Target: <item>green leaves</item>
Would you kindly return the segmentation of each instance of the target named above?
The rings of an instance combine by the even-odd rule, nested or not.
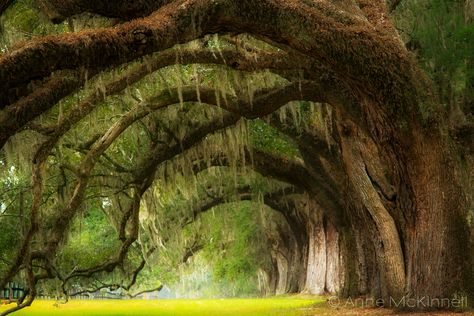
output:
[[[250,136],[251,142],[253,146],[258,149],[269,152],[274,153],[280,154],[286,157],[291,157],[298,156],[299,152],[297,146],[287,137],[274,128],[267,124],[261,119],[257,119],[249,122]]]

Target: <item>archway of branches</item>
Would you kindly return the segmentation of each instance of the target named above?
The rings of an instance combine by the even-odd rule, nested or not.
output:
[[[159,260],[160,247],[174,238],[168,232],[180,231],[208,210],[223,203],[250,200],[269,206],[278,216],[269,216],[268,241],[272,248],[269,264],[261,271],[263,294],[298,292],[370,295],[387,299],[416,296],[449,297],[456,293],[472,294],[472,250],[472,227],[468,226],[469,191],[458,174],[457,151],[445,126],[444,116],[429,81],[404,46],[387,13],[399,2],[387,4],[383,1],[232,1],[228,0],[146,1],[68,1],[38,0],[39,7],[53,23],[69,23],[69,33],[34,38],[0,56],[0,136],[2,172],[9,176],[3,213],[18,212],[22,230],[4,259],[0,288],[17,277],[25,280],[26,290],[17,307],[1,315],[29,306],[38,294],[37,287],[48,280],[57,282],[65,296],[95,291],[100,287],[121,288],[131,294],[139,274],[150,260]],[[76,222],[92,204],[100,208],[114,232],[115,252],[95,263],[69,265],[61,254]],[[107,17],[108,27],[88,30],[75,30],[73,15],[91,13]],[[98,284],[94,280],[113,273],[122,275],[122,282]],[[198,241],[185,244],[183,262],[201,247]]]

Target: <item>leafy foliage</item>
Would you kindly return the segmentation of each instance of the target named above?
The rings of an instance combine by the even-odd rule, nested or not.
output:
[[[400,7],[397,17],[403,34],[407,36],[408,47],[416,52],[425,68],[432,77],[438,88],[439,93],[444,104],[451,109],[463,101],[463,97],[473,98],[472,89],[468,84],[474,81],[474,68],[473,64],[474,56],[474,20],[470,17],[474,13],[466,11],[468,8],[463,0],[435,0],[433,1],[404,1]]]
[[[222,205],[203,215],[198,224],[203,232],[207,232],[199,236],[204,245],[204,249],[195,254],[188,266],[184,268],[184,284],[178,285],[179,292],[183,295],[188,295],[218,297],[230,297],[254,295],[258,295],[259,291],[257,279],[257,270],[270,264],[271,260],[266,229],[264,222],[272,211],[251,202],[241,202]],[[203,277],[196,277],[203,273]]]

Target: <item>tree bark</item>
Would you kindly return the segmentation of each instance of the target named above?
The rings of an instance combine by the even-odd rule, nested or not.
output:
[[[305,291],[310,293],[319,295],[325,293],[326,283],[327,260],[326,256],[327,254],[326,245],[326,235],[324,229],[322,211],[317,209],[312,211],[318,214],[312,218],[308,223],[309,245],[308,258],[308,262]]]
[[[342,155],[349,180],[353,189],[362,203],[369,213],[374,222],[381,240],[381,253],[379,253],[379,258],[382,269],[384,282],[388,292],[387,300],[391,297],[396,300],[400,300],[403,296],[405,292],[405,266],[400,237],[394,220],[388,211],[375,188],[372,180],[368,172],[367,164],[364,160],[361,151],[365,150],[359,142],[356,129],[348,123],[344,127],[339,126],[341,141]]]

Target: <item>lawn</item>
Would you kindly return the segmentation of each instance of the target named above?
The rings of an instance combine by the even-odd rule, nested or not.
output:
[[[66,304],[57,304],[53,301],[36,300],[31,307],[14,314],[19,316],[23,315],[74,316],[78,315],[91,316],[127,316],[131,315],[138,316],[159,315],[168,316],[194,315],[198,316],[227,315],[241,315],[264,316],[276,315],[285,316],[291,316],[308,315],[308,310],[311,306],[324,300],[323,298],[305,298],[284,297],[280,298],[258,299],[230,299],[170,300],[112,300],[100,301],[78,300],[71,301]],[[6,306],[1,306],[0,312],[6,309]]]
[[[326,298],[320,297],[289,296],[283,297],[260,299],[219,299],[169,300],[98,300],[94,301],[86,300],[73,300],[66,304],[58,304],[54,301],[38,300],[34,302],[33,306],[13,314],[17,316],[61,316],[152,316],[156,315],[163,316],[216,316],[220,315],[253,316],[331,316],[335,315],[344,316],[456,316],[474,316],[473,312],[466,312],[461,314],[449,312],[407,313],[399,313],[390,309],[350,307],[331,307],[326,302]],[[8,307],[0,306],[0,313]]]

